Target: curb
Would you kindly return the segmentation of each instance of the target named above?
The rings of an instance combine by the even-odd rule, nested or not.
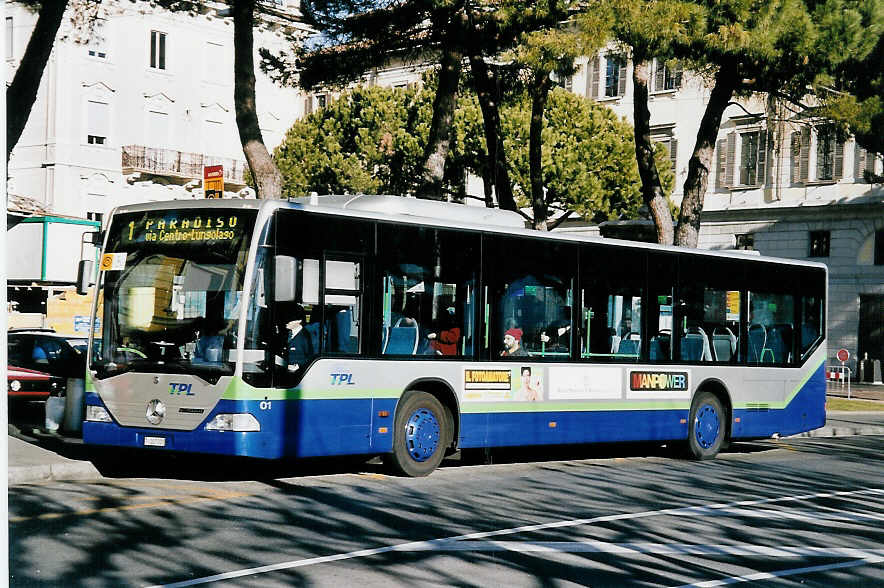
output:
[[[857,436],[877,436],[884,435],[884,427],[878,426],[869,426],[865,427],[825,427],[811,431],[792,435],[785,438],[819,438],[834,437]]]
[[[69,481],[76,480],[81,481],[99,479],[103,477],[94,465],[88,462],[75,462],[71,463],[60,463],[44,465],[8,467],[8,485],[13,485],[46,481]]]

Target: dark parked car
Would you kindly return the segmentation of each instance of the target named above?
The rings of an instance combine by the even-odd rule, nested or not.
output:
[[[86,354],[76,347],[86,344],[86,339],[61,335],[51,330],[35,329],[13,329],[8,332],[8,365],[44,373],[61,379],[72,378],[83,378],[85,374]]]

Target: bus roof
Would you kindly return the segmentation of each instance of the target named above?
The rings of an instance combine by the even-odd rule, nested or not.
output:
[[[522,235],[526,237],[603,244],[613,246],[695,254],[714,257],[771,262],[827,269],[824,263],[785,258],[761,256],[754,252],[744,252],[737,250],[711,250],[671,246],[561,232],[541,232],[525,227],[525,218],[515,212],[489,208],[391,195],[315,195],[307,197],[281,200],[222,199],[179,200],[120,206],[113,213],[168,209],[234,208],[239,209],[290,208],[321,214],[369,219],[381,221],[444,228],[473,230],[506,235]]]

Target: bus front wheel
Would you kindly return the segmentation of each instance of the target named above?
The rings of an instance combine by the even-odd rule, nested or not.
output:
[[[428,475],[440,464],[451,441],[452,435],[451,419],[445,407],[433,396],[425,392],[414,391],[409,393],[401,399],[395,415],[393,437],[393,452],[385,457],[385,461],[398,474],[413,477],[420,477]]]
[[[715,457],[722,447],[726,431],[726,414],[721,402],[717,396],[708,392],[699,392],[695,397],[691,407],[689,423],[688,440],[688,454],[695,459],[702,460],[711,459]]]

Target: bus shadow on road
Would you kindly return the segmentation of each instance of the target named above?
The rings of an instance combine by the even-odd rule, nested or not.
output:
[[[343,474],[361,474],[392,475],[389,469],[378,456],[359,456],[312,458],[265,461],[252,458],[178,453],[162,451],[95,448],[89,458],[103,476],[110,478],[144,477],[204,481],[267,481],[286,478],[297,478]],[[563,461],[606,460],[636,458],[684,459],[684,452],[678,444],[661,445],[656,443],[603,444],[495,448],[475,452],[459,451],[447,457],[441,465],[442,469],[481,465],[545,463]],[[762,443],[734,443],[722,454],[744,454],[775,450],[775,446]]]

